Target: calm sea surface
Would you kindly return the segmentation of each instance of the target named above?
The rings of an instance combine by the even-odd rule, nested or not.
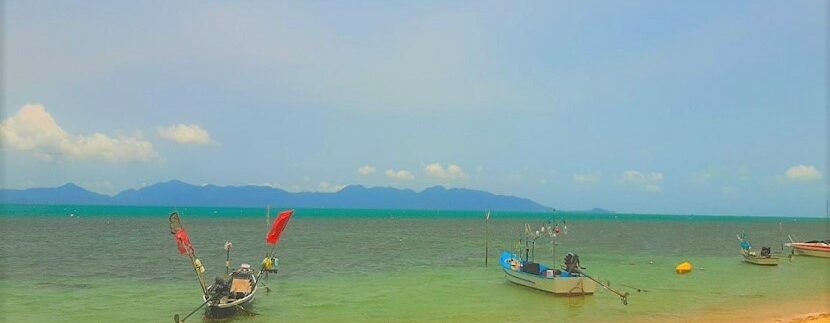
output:
[[[267,280],[271,293],[260,289],[252,310],[260,315],[236,317],[235,322],[384,322],[388,321],[527,322],[556,320],[589,321],[645,321],[690,320],[703,313],[727,312],[737,307],[782,303],[801,298],[830,302],[830,259],[795,257],[791,262],[785,257],[778,267],[762,267],[742,263],[735,234],[745,230],[755,247],[771,246],[774,252],[783,253],[782,242],[788,233],[805,240],[830,237],[825,219],[806,218],[575,214],[557,213],[557,219],[566,219],[569,233],[558,240],[557,263],[569,251],[578,253],[588,272],[632,295],[625,307],[614,294],[599,288],[594,296],[557,297],[506,282],[497,263],[500,250],[514,248],[526,222],[535,226],[550,218],[550,214],[494,212],[490,227],[490,267],[485,267],[483,212],[452,212],[381,210],[299,210],[290,222],[278,247],[281,271]],[[200,304],[200,291],[187,258],[178,254],[168,227],[169,208],[151,207],[1,205],[0,214],[0,322],[171,322],[175,313],[185,314]],[[208,270],[208,280],[224,272],[224,241],[233,241],[232,262],[258,264],[266,250],[264,238],[268,226],[262,209],[218,208],[179,208],[180,214],[197,252]],[[553,263],[550,246],[538,244],[535,251],[538,262]],[[696,265],[692,274],[676,275],[673,266],[686,260]]]

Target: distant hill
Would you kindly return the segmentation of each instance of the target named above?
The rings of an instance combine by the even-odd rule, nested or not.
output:
[[[198,186],[175,180],[154,184],[138,189],[127,189],[113,196],[94,193],[70,183],[56,188],[41,188],[21,190],[0,189],[0,203],[17,204],[89,204],[163,206],[261,207],[268,204],[299,208],[353,208],[376,209],[480,210],[509,211],[547,211],[551,209],[528,199],[511,196],[493,194],[485,191],[456,188],[447,189],[441,186],[434,186],[418,192],[408,189],[401,189],[386,187],[366,187],[359,185],[350,185],[335,193],[307,192],[292,193],[281,189],[265,186],[220,186],[210,185]]]
[[[34,188],[22,190],[0,189],[0,202],[8,204],[85,204],[89,205],[110,204],[112,200],[112,197],[105,195],[92,192],[71,183],[68,183],[62,186],[53,188]]]

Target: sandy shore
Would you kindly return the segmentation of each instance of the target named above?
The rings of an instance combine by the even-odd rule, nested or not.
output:
[[[819,312],[815,313],[811,313],[796,317],[792,318],[789,322],[790,323],[830,323],[830,312]]]
[[[679,322],[744,322],[748,323],[755,322],[796,323],[830,323],[830,289],[826,289],[824,292],[816,294],[811,298],[804,298],[795,300],[750,302],[729,310],[719,309],[713,309],[705,310],[693,319],[680,319]]]

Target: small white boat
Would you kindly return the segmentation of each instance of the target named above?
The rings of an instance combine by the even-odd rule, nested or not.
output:
[[[548,269],[544,264],[540,264],[527,261],[523,262],[520,257],[505,250],[502,255],[502,268],[508,281],[521,285],[548,292],[561,295],[578,295],[593,294],[596,288],[596,282],[577,273],[570,273],[566,271]]]

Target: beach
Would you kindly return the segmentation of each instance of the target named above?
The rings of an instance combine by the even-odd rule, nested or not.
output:
[[[549,219],[550,214],[494,212],[490,227],[489,265],[485,267],[483,213],[379,210],[302,210],[297,211],[277,247],[281,271],[264,282],[273,290],[269,293],[260,291],[251,309],[259,315],[242,317],[246,322],[294,321],[338,322],[431,321],[470,322],[529,322],[555,320],[594,322],[722,322],[826,322],[830,308],[830,278],[826,273],[828,259],[806,257],[782,258],[780,266],[768,267],[743,264],[734,235],[744,229],[756,246],[766,245],[781,253],[780,230],[801,237],[820,237],[824,232],[823,219],[762,217],[721,217],[656,215],[556,214],[567,223],[568,233],[559,239],[557,261],[570,251],[578,253],[587,272],[616,289],[631,293],[627,307],[612,293],[599,287],[592,296],[559,297],[506,282],[497,262],[500,250],[514,248],[524,223],[538,224]],[[176,312],[185,314],[199,305],[199,288],[187,259],[179,254],[167,227],[167,208],[138,207],[2,206],[4,274],[0,280],[0,292],[17,295],[3,300],[2,320],[11,321],[46,322],[107,321],[168,322]],[[208,279],[224,272],[224,241],[232,240],[231,262],[258,264],[264,254],[267,225],[263,209],[211,208],[178,208],[197,253],[207,268]],[[533,249],[538,262],[552,263],[551,247],[540,243]],[[673,267],[684,260],[695,264],[694,272],[678,276]]]

